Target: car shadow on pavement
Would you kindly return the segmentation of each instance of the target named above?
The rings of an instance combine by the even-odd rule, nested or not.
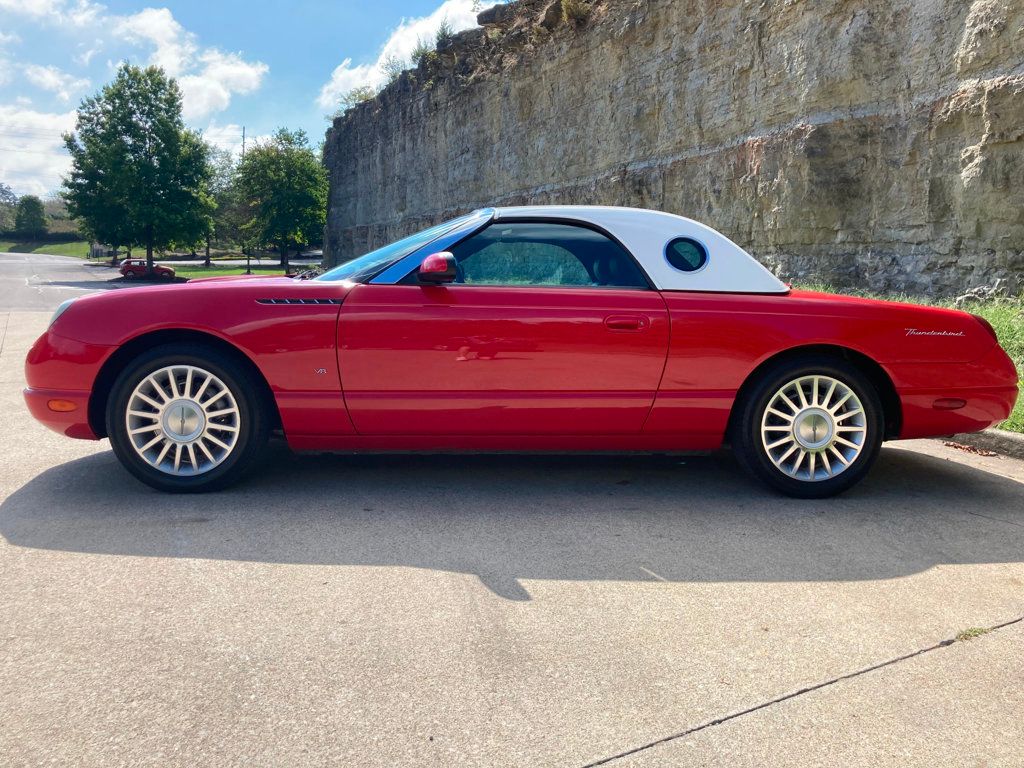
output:
[[[153,491],[126,475],[108,450],[47,470],[10,495],[0,507],[0,532],[11,545],[72,552],[264,562],[411,567],[474,574],[495,594],[514,600],[531,599],[519,580],[764,581],[871,580],[914,574],[939,564],[1017,562],[1024,559],[1024,484],[993,473],[909,451],[886,449],[868,479],[841,498],[801,502],[777,496],[744,477],[728,455],[705,457],[630,456],[297,456],[277,447],[263,469],[233,489],[216,494],[171,496]]]

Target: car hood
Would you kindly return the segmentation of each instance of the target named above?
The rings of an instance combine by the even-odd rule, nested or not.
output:
[[[243,328],[280,321],[294,322],[315,314],[337,314],[342,302],[356,283],[301,280],[284,277],[233,276],[207,278],[194,281],[114,289],[77,298],[53,324],[50,331],[64,337],[94,344],[117,345],[144,332],[175,328],[204,331],[226,338]]]

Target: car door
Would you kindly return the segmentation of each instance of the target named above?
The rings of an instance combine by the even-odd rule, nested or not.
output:
[[[651,408],[663,372],[668,345],[668,317],[665,302],[623,247],[595,229],[564,222],[498,221],[451,248],[459,266],[456,282],[444,285],[420,285],[414,271],[394,285],[360,284],[347,296],[339,316],[339,361],[346,404],[356,429],[364,435],[394,435],[588,435],[639,433]]]

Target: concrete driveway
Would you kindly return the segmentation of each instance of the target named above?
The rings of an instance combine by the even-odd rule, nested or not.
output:
[[[1022,765],[1024,735],[1024,462],[964,453],[927,440],[887,447],[869,480],[838,500],[800,503],[779,498],[742,476],[729,457],[296,457],[279,448],[259,476],[229,492],[199,497],[161,496],[122,472],[105,443],[72,442],[33,423],[21,403],[24,352],[48,321],[45,313],[12,310],[6,282],[0,306],[0,602],[0,753],[3,764],[566,766],[609,765]],[[948,642],[968,628],[990,629],[972,640]]]

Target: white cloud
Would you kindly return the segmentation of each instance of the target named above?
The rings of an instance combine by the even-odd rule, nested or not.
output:
[[[183,94],[183,115],[188,120],[198,120],[225,109],[229,106],[233,94],[246,94],[257,90],[269,68],[262,62],[247,62],[239,53],[224,53],[212,47],[201,51],[194,35],[179,24],[167,8],[147,8],[138,13],[119,19],[113,26],[114,35],[130,43],[152,45],[154,49],[149,62],[160,66],[170,75],[178,78]]]
[[[81,66],[86,67],[89,65],[93,57],[101,51],[103,46],[102,41],[97,40],[94,45],[90,46],[81,42],[78,47],[81,52],[74,57],[74,61]]]
[[[346,58],[332,73],[329,81],[322,86],[317,102],[322,109],[335,110],[340,104],[342,97],[354,88],[361,86],[380,87],[386,82],[382,66],[388,58],[393,57],[408,61],[419,40],[424,39],[432,44],[437,30],[445,20],[457,32],[477,26],[476,18],[479,12],[496,4],[492,2],[484,3],[474,11],[474,0],[446,0],[428,16],[410,19],[403,19],[381,48],[375,61],[353,65],[351,58]]]
[[[178,79],[183,93],[183,114],[186,120],[198,120],[228,108],[233,93],[246,94],[257,90],[269,68],[262,62],[247,62],[238,54],[221,52],[215,49],[209,49],[198,58],[203,66],[198,74],[182,76]]]
[[[20,42],[20,37],[15,33],[6,33],[0,30],[0,46],[12,45]]]
[[[176,77],[189,67],[196,54],[197,48],[194,35],[186,30],[174,18],[167,8],[147,8],[130,16],[120,17],[114,24],[112,30],[114,35],[130,43],[137,44],[148,43],[154,45],[154,51],[150,58],[150,63],[160,66],[170,75]]]
[[[82,78],[77,78],[65,72],[54,66],[43,66],[32,64],[22,65],[22,70],[29,82],[39,88],[55,94],[63,101],[68,101],[74,93],[80,92],[89,86],[89,80]]]
[[[92,23],[104,12],[104,6],[85,0],[0,0],[0,10],[15,14],[35,20],[65,25],[84,26]]]
[[[3,136],[4,151],[0,152],[0,177],[19,194],[32,194],[43,195],[56,189],[70,166],[70,157],[64,149],[61,133],[74,129],[76,114],[74,110],[62,113],[47,113],[26,109],[22,104],[0,104],[0,132]]]

